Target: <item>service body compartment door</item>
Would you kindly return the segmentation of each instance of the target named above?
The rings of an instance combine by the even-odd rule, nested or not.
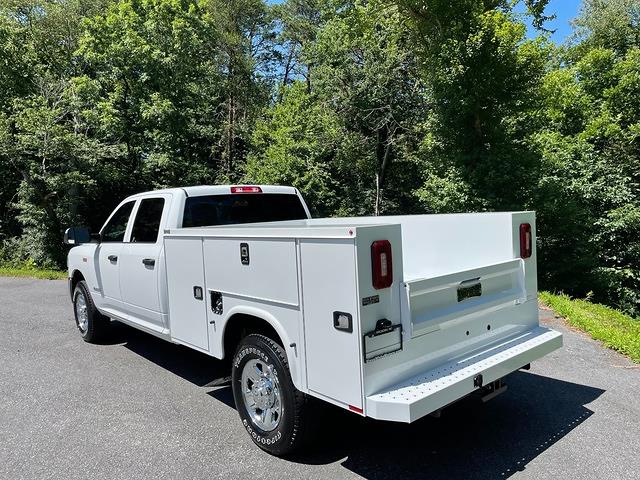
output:
[[[208,329],[206,309],[206,291],[203,261],[203,243],[201,238],[165,238],[165,249],[167,272],[169,307],[169,326],[172,339],[205,352],[209,351]]]
[[[358,318],[355,247],[353,239],[300,239],[306,359],[307,363],[307,381],[309,390],[344,404],[362,408],[361,356],[360,343],[361,334]],[[342,329],[335,328],[334,322],[342,313],[343,317],[340,321]]]
[[[289,343],[296,343],[299,332],[299,294],[296,241],[291,238],[251,238],[205,237],[203,245],[208,308],[210,348],[210,353],[218,358],[223,356],[223,336],[227,322],[235,313],[254,315],[279,325],[288,335]],[[233,356],[233,352],[224,352],[224,356]],[[283,309],[288,314],[282,315]]]
[[[204,238],[204,245],[207,288],[211,291],[221,293],[223,298],[223,311],[227,312],[224,308],[224,298],[229,296],[243,298],[249,301],[266,302],[293,307],[299,307],[298,290],[296,244],[294,239],[226,238]]]

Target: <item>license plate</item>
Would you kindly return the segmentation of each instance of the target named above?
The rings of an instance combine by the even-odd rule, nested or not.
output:
[[[458,302],[464,301],[464,300],[469,298],[481,296],[482,292],[482,288],[481,283],[479,278],[472,279],[466,280],[460,283],[457,289],[457,296]]]

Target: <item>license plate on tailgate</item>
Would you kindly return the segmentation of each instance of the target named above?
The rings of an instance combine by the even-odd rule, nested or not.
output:
[[[460,283],[457,289],[457,297],[458,303],[466,299],[474,297],[478,297],[482,295],[482,286],[479,278],[472,279],[466,280]]]

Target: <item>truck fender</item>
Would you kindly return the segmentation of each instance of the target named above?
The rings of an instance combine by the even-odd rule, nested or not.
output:
[[[85,279],[83,272],[76,268],[72,272],[68,277],[68,281],[69,293],[73,302],[73,294],[76,286],[78,282]]]
[[[241,314],[255,317],[264,321],[272,327],[280,338],[286,353],[292,380],[298,390],[304,391],[301,380],[301,373],[299,363],[300,348],[296,338],[294,343],[281,323],[277,318],[270,313],[262,309],[250,306],[243,305],[241,306],[235,306],[230,309],[224,319],[224,323],[220,340],[220,349],[222,356],[233,355],[233,352],[224,352],[224,340],[228,325],[232,322],[228,321],[235,315]]]

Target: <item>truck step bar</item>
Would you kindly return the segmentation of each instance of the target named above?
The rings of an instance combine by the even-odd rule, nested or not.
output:
[[[378,419],[405,422],[412,422],[445,406],[465,396],[484,385],[499,379],[562,346],[562,337],[561,333],[542,327],[537,327],[518,336],[467,357],[444,364],[439,367],[415,376],[393,386],[388,390],[366,397],[366,415]]]

